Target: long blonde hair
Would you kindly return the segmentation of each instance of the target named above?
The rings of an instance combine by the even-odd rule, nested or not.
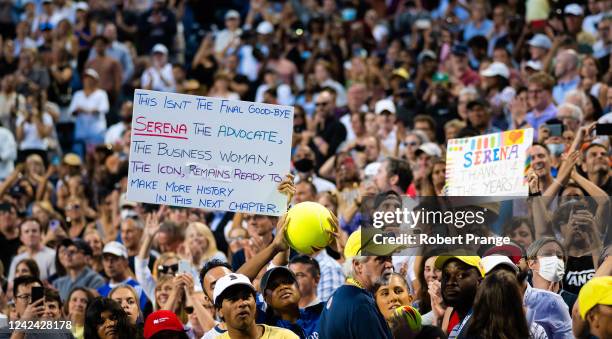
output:
[[[209,227],[203,223],[199,222],[191,222],[186,229],[185,233],[186,235],[192,230],[204,236],[208,243],[207,250],[203,253],[202,258],[203,261],[208,260],[218,252],[215,239],[213,234]]]
[[[123,289],[127,289],[131,293],[134,298],[136,302],[139,313],[138,315],[138,319],[143,319],[143,311],[141,308],[140,299],[137,292],[136,291],[133,287],[127,284],[121,284],[112,288],[107,297],[112,299],[112,295],[118,290]]]

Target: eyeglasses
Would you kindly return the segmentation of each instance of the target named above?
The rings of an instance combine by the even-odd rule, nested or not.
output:
[[[229,238],[230,242],[239,241],[244,240],[246,238],[243,236],[238,236],[234,237],[231,237]]]
[[[404,142],[405,147],[406,146],[410,146],[413,147],[418,145],[418,143],[413,141],[414,142]]]
[[[76,204],[74,205],[70,205],[66,206],[66,211],[73,210],[78,210],[80,209],[80,205]]]
[[[321,106],[325,106],[329,104],[329,102],[317,102],[319,103],[315,103],[316,108],[317,107]]]
[[[78,250],[65,250],[64,253],[66,256],[72,256],[76,255],[81,252]]]
[[[177,272],[179,267],[178,262],[177,264],[169,265],[159,265],[158,268],[158,272],[162,273],[163,274],[168,274],[171,270],[173,274],[174,273]]]
[[[19,295],[14,296],[18,299],[20,299],[27,303],[30,303],[31,299],[31,294],[22,294],[20,295]]]

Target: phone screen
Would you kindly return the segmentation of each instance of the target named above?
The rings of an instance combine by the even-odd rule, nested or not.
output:
[[[601,136],[607,136],[612,135],[612,123],[598,123],[597,125],[596,123],[595,129],[596,135]]]
[[[563,125],[561,124],[550,124],[552,125],[548,125],[548,127],[550,131],[550,136],[562,136],[563,130]]]
[[[31,292],[31,303],[34,303],[40,299],[42,299],[44,296],[44,287],[32,287]]]
[[[188,261],[182,260],[180,261],[179,262],[178,272],[179,274],[184,273],[191,273],[191,266]]]

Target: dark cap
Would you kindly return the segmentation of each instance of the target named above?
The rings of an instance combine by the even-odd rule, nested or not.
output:
[[[76,239],[71,239],[67,238],[69,239],[65,239],[61,242],[61,246],[65,247],[74,246],[78,249],[82,251],[87,255],[92,256],[93,252],[91,248],[88,244],[88,243],[81,239],[75,238]]]
[[[489,106],[488,102],[484,100],[480,99],[475,99],[477,100],[473,100],[467,103],[466,108],[469,110],[471,110],[477,106],[483,107],[484,108],[488,108]]]
[[[452,48],[451,52],[453,53],[451,54],[462,56],[467,56],[468,52],[468,46],[467,46],[464,44],[455,44]]]
[[[6,211],[10,212],[12,210],[16,211],[17,210],[15,206],[12,203],[8,202],[1,202],[0,205],[0,211]]]
[[[265,296],[265,292],[268,287],[270,281],[273,277],[281,275],[290,278],[293,282],[297,283],[297,280],[293,272],[287,268],[282,266],[278,266],[280,267],[275,267],[266,271],[260,281],[260,289],[261,293]]]

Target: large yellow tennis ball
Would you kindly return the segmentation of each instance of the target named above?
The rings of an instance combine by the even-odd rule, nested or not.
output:
[[[285,237],[290,246],[297,251],[304,254],[312,254],[324,248],[331,243],[333,236],[328,232],[336,232],[335,228],[329,221],[331,214],[329,210],[321,204],[314,202],[302,202],[292,207],[287,214],[289,221],[285,231]]]

